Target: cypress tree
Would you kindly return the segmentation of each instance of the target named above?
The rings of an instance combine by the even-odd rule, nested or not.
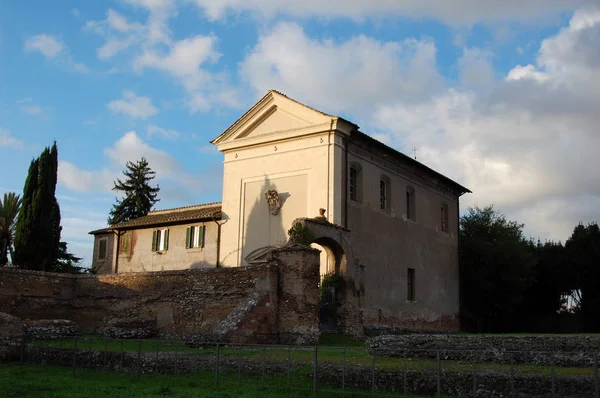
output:
[[[51,148],[46,147],[39,158],[33,160],[30,166],[28,176],[25,183],[22,204],[16,226],[14,244],[15,252],[14,264],[21,268],[45,271],[55,271],[59,251],[61,230],[60,221],[60,209],[55,196],[58,166],[58,155],[55,141]]]
[[[119,179],[114,183],[113,190],[123,193],[123,198],[117,201],[109,213],[108,224],[113,225],[146,215],[159,200],[157,197],[159,190],[159,186],[153,187],[149,185],[150,181],[155,178],[155,172],[151,170],[146,159],[143,157],[135,163],[128,161],[126,165],[126,170],[122,172],[126,178],[124,182]]]

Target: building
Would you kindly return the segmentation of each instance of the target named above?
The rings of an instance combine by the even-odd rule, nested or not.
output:
[[[470,190],[439,173],[361,132],[358,126],[342,118],[324,113],[302,104],[272,89],[224,132],[212,141],[224,155],[223,202],[177,209],[154,211],[144,217],[90,233],[95,234],[94,267],[100,272],[153,271],[199,267],[232,267],[260,262],[266,247],[286,244],[288,229],[299,219],[316,233],[313,244],[322,250],[322,270],[345,276],[345,285],[336,292],[337,316],[360,313],[364,325],[410,328],[457,329],[459,304],[458,236],[459,198]],[[319,214],[320,208],[326,223],[309,220]]]

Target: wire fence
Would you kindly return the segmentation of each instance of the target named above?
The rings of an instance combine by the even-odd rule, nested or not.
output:
[[[139,379],[161,375],[182,375],[217,387],[231,385],[241,386],[248,385],[278,389],[299,390],[309,393],[324,392],[378,396],[462,396],[481,397],[502,396],[599,397],[598,352],[555,352],[431,349],[405,349],[393,351],[363,347],[349,347],[205,344],[193,346],[172,340],[123,340],[92,337],[76,337],[51,340],[28,340],[23,342],[20,352],[20,366],[27,364],[70,367],[73,375],[82,370],[129,373]]]

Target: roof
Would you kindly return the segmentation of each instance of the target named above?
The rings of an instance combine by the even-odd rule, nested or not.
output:
[[[112,228],[108,227],[106,228],[104,228],[91,231],[87,234],[96,235],[111,233],[113,231]]]
[[[183,223],[206,220],[210,220],[221,217],[221,203],[218,202],[168,209],[151,211],[145,216],[114,225],[109,228],[93,231],[89,233],[95,235],[121,229],[134,229],[140,227],[145,227],[176,224]]]
[[[356,135],[360,138],[370,142],[373,144],[393,153],[394,155],[398,157],[404,161],[425,171],[434,175],[442,180],[458,189],[461,195],[465,193],[473,193],[469,189],[459,184],[453,180],[434,170],[422,163],[405,154],[362,132],[356,130]]]

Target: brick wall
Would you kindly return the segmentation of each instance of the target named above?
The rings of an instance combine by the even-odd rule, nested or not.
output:
[[[249,267],[119,274],[97,276],[87,275],[68,275],[0,268],[0,311],[25,319],[67,319],[75,321],[84,332],[92,332],[116,319],[132,319],[155,320],[158,331],[164,335],[183,337],[197,335],[217,336],[232,342],[283,342],[313,343],[318,336],[318,278],[319,256],[312,249],[274,250],[270,263]]]

